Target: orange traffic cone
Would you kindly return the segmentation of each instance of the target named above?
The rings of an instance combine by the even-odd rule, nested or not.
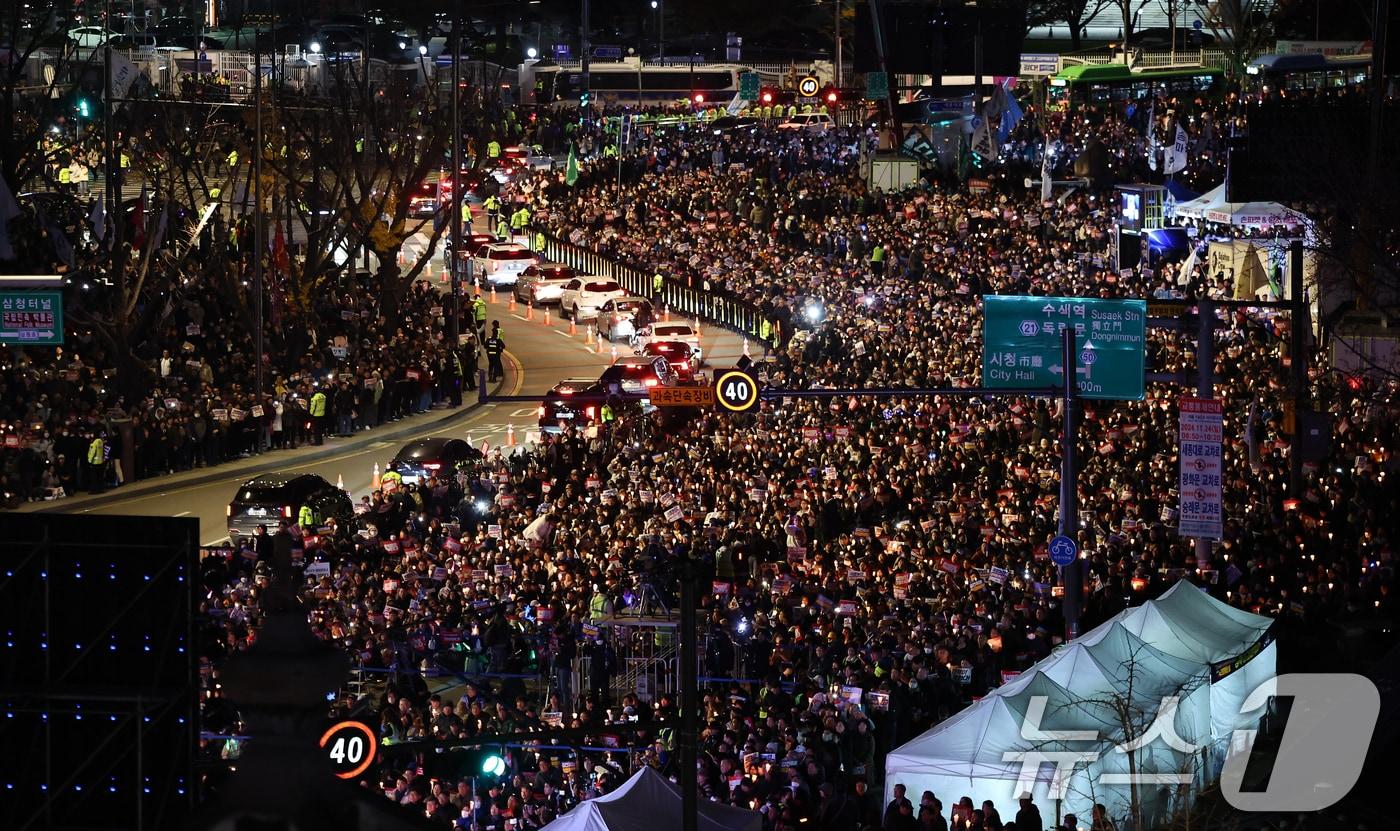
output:
[[[694,322],[694,327],[696,335],[697,341],[701,341],[702,339],[701,331],[700,320],[697,315]]]
[[[490,289],[490,302],[494,304],[497,302],[496,291],[495,287],[493,284]]]
[[[601,354],[602,348],[602,340],[601,335],[595,327],[594,332],[593,345],[595,354]]]
[[[527,301],[527,311],[526,320],[534,320],[534,310],[533,301]]]
[[[663,322],[669,322],[670,318],[670,313],[669,306],[665,305],[663,308]]]
[[[381,485],[381,479],[379,466],[375,462],[373,469],[371,484],[371,490],[378,490]]]
[[[506,436],[506,446],[515,446],[516,442],[513,424],[509,424]]]
[[[612,361],[616,361],[618,356],[617,355],[617,349],[615,345],[610,346],[610,353]]]
[[[512,313],[516,311],[516,299],[513,290],[510,294],[508,304],[508,311]]]
[[[338,474],[336,486],[338,490],[344,490],[343,476]]]
[[[576,319],[570,318],[569,321],[569,336],[575,336],[577,333]]]
[[[551,320],[550,309],[546,306],[543,310],[543,323],[546,327],[551,325]]]

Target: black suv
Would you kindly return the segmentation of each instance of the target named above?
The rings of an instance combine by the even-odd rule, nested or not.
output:
[[[459,464],[481,459],[482,454],[463,439],[440,437],[430,437],[416,440],[403,446],[386,468],[398,473],[406,484],[412,484],[435,473],[442,478],[450,477]]]
[[[259,525],[267,526],[269,532],[275,531],[280,520],[296,523],[301,506],[310,504],[320,521],[333,517],[341,523],[349,522],[354,516],[352,501],[347,493],[315,474],[270,474],[252,479],[241,486],[227,509],[229,537],[236,540],[240,534],[253,535]]]

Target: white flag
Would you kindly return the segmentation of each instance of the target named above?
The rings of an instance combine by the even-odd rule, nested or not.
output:
[[[998,152],[994,136],[989,126],[988,119],[984,116],[976,116],[972,122],[973,130],[971,138],[971,151],[988,162],[993,162],[997,160]]]
[[[1152,171],[1157,171],[1157,149],[1155,114],[1155,95],[1149,105],[1146,124],[1146,153],[1149,167]]]
[[[732,116],[737,115],[744,107],[746,103],[741,94],[737,93],[729,103],[726,108],[726,113]]]
[[[1181,124],[1177,122],[1174,141],[1172,145],[1168,146],[1164,155],[1164,173],[1173,174],[1182,170],[1186,167],[1187,158],[1188,136]]]
[[[112,102],[113,111],[119,109],[121,101],[126,97],[140,70],[137,66],[113,49],[110,57],[111,76],[108,87]]]
[[[1041,198],[1042,202],[1049,201],[1052,197],[1053,181],[1053,169],[1049,162],[1051,145],[1048,136],[1045,142],[1042,158],[1041,177],[1042,177],[1041,188]]]

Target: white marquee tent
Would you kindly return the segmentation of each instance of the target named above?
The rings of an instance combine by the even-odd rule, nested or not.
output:
[[[1266,228],[1276,226],[1302,226],[1306,224],[1306,217],[1298,212],[1274,202],[1229,202],[1227,198],[1226,185],[1223,184],[1193,199],[1175,204],[1169,214],[1178,220],[1187,219],[1212,222],[1240,227]]]
[[[617,789],[605,795],[582,803],[545,826],[543,831],[655,831],[681,827],[682,796],[678,787],[649,767],[643,767]],[[700,831],[761,831],[762,817],[758,813],[701,799],[697,826]]]
[[[1215,777],[1225,740],[1235,728],[1252,725],[1260,714],[1238,714],[1242,697],[1275,671],[1275,647],[1264,638],[1271,620],[1226,607],[1183,580],[1157,600],[1127,610],[1051,654],[1019,676],[951,718],[892,752],[886,760],[886,799],[891,798],[893,785],[901,783],[915,795],[930,789],[949,807],[966,794],[977,805],[988,798],[1005,814],[1014,811],[1025,782],[1017,755],[1032,752],[1095,751],[1097,758],[1076,766],[1060,810],[1087,818],[1094,802],[1103,803],[1116,818],[1130,814],[1131,787],[1112,778],[1128,773],[1129,755],[1117,750],[1129,730],[1139,735],[1154,722],[1162,699],[1176,695],[1178,701],[1171,722],[1179,748],[1159,737],[1131,755],[1139,773],[1152,774],[1157,782],[1139,787],[1140,804],[1149,817],[1167,809],[1176,783],[1168,778],[1184,772],[1194,785]],[[1043,811],[1053,806],[1048,794],[1055,766],[1049,763],[1038,766],[1031,791]],[[1224,675],[1220,663],[1249,653],[1259,647],[1252,659]],[[1098,739],[1046,735],[1070,731],[1091,731]]]

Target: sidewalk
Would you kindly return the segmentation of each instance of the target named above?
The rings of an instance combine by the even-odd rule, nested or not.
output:
[[[360,432],[349,437],[329,438],[321,445],[304,445],[294,449],[274,450],[224,463],[141,480],[98,494],[83,493],[54,501],[24,503],[15,510],[21,512],[70,513],[103,503],[114,498],[128,498],[203,485],[241,475],[251,477],[354,451],[366,450],[376,443],[400,440],[439,430],[467,417],[481,407],[474,391],[464,390],[462,408],[438,408],[403,418],[386,429],[382,427]],[[510,355],[506,376],[489,391],[494,394],[506,394],[523,382],[523,367]]]

